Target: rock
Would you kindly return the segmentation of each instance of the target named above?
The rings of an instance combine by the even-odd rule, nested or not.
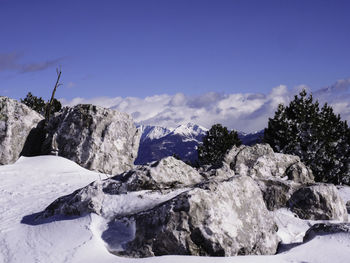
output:
[[[347,201],[346,204],[346,208],[348,213],[350,213],[350,201]]]
[[[348,221],[348,216],[347,211],[344,203],[337,190],[335,186],[331,184],[326,184],[321,183],[302,187],[293,194],[288,202],[288,205],[294,213],[295,212],[301,219],[324,220],[331,220]]]
[[[67,158],[88,169],[110,174],[116,174],[121,173],[132,168],[138,149],[140,135],[134,124],[132,119],[129,115],[112,110],[90,105],[78,105],[70,108],[68,107],[63,108],[59,113],[52,117],[46,129],[48,134],[41,151],[42,154],[49,154],[53,151],[57,151],[59,156]]]
[[[228,256],[259,254],[275,254],[279,240],[276,233],[277,228],[263,201],[259,188],[251,178],[245,176],[233,177],[224,181],[210,181],[183,193],[168,201],[152,209],[130,216],[114,219],[101,237],[110,244],[109,249],[115,254],[134,257],[142,257],[166,255]],[[128,237],[123,241],[114,242],[110,232],[111,228],[115,237],[125,233],[129,233]]]
[[[350,224],[348,223],[319,223],[314,225],[309,229],[307,231],[303,239],[303,242],[307,242],[311,240],[315,237],[319,235],[332,234],[341,233],[345,233],[350,234]]]
[[[301,187],[301,185],[292,181],[288,180],[284,180],[276,178],[270,179],[256,179],[256,183],[257,182],[263,194],[263,198],[268,210],[272,211],[287,206],[287,203],[293,193]]]
[[[5,97],[0,97],[0,164],[10,164],[15,162],[19,157],[25,143],[26,139],[32,128],[34,128],[43,118],[40,114],[21,103],[15,100]]]
[[[234,146],[226,155],[223,162],[227,163],[236,174],[249,176],[253,178],[283,178],[285,177],[300,183],[310,182],[314,182],[314,179],[311,170],[306,167],[300,160],[298,156],[276,153],[274,153],[272,148],[267,144],[257,144],[251,147],[243,145],[239,147]]]
[[[287,169],[286,174],[288,177],[288,179],[298,183],[304,184],[313,183],[314,181],[314,177],[311,169],[303,164],[302,162],[298,162],[293,164]]]
[[[260,189],[251,177],[244,176],[223,176],[206,178],[199,174],[195,169],[172,157],[168,157],[152,164],[143,166],[137,166],[132,170],[102,181],[96,181],[85,187],[69,195],[59,198],[50,205],[36,218],[40,221],[55,216],[67,215],[80,216],[90,213],[95,213],[104,218],[107,223],[101,235],[111,253],[127,256],[141,257],[170,254],[195,255],[226,256],[249,254],[275,254],[278,244],[277,227],[272,216],[265,206]],[[235,174],[228,168],[231,175]]]
[[[171,157],[167,157],[158,162],[154,162],[148,165],[138,166],[134,169],[129,171],[102,181],[96,181],[83,188],[78,190],[71,194],[60,198],[55,201],[51,205],[47,207],[42,215],[44,218],[55,215],[83,215],[89,213],[103,214],[105,215],[111,213],[103,207],[106,200],[112,200],[114,195],[116,200],[118,195],[123,195],[132,192],[148,190],[157,190],[164,194],[171,192],[178,193],[173,190],[180,188],[185,188],[202,182],[203,178],[195,169],[181,161]]]

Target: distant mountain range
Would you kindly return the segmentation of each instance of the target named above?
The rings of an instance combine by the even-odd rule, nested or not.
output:
[[[161,159],[167,156],[176,155],[185,161],[194,162],[197,160],[197,147],[202,141],[208,129],[192,123],[187,123],[189,124],[179,126],[172,130],[158,126],[138,126],[142,133],[139,147],[138,156],[135,161],[135,164],[143,164]],[[260,141],[263,135],[264,130],[253,133],[246,133],[238,132],[238,135],[244,145],[249,145],[255,144]]]

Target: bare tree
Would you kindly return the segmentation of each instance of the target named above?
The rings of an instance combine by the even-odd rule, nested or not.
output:
[[[55,93],[57,88],[62,85],[59,81],[60,81],[61,73],[61,68],[57,68],[56,70],[57,74],[57,78],[52,94],[51,98],[48,104],[47,105],[45,115],[45,122],[48,122],[50,118],[51,110],[54,99]]]

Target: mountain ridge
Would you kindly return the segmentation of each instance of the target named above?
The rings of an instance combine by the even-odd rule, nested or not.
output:
[[[141,132],[141,137],[138,155],[135,161],[136,166],[137,165],[145,164],[154,161],[156,161],[168,156],[176,156],[185,161],[193,163],[197,162],[197,147],[202,141],[208,129],[199,125],[192,123],[186,123],[178,126],[172,129],[154,125],[139,125],[138,128]],[[248,133],[238,132],[238,135],[244,145],[252,145],[260,141],[263,135],[264,129],[253,133]]]

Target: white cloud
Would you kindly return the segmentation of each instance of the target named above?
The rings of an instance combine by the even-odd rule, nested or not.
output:
[[[267,126],[268,118],[273,116],[278,104],[282,103],[286,105],[293,97],[298,92],[303,88],[310,90],[306,85],[301,85],[289,91],[286,86],[281,85],[272,89],[268,94],[254,93],[247,93],[225,94],[213,92],[203,94],[196,96],[188,96],[182,93],[171,95],[166,94],[150,96],[145,98],[131,97],[124,98],[120,97],[111,98],[107,97],[99,97],[90,99],[76,98],[70,101],[62,100],[63,104],[70,106],[81,103],[89,103],[126,112],[132,116],[137,123],[141,124],[158,125],[166,127],[175,127],[180,124],[193,122],[208,128],[215,123],[220,123],[232,129],[246,132],[250,132],[262,129]],[[337,81],[337,83],[329,88],[317,90],[314,95],[322,104],[326,101],[333,106],[336,113],[340,113],[344,119],[350,120],[350,102],[349,97],[344,96],[338,96],[339,91],[348,91],[348,86],[350,86],[350,80]],[[322,96],[326,93],[327,96]]]

